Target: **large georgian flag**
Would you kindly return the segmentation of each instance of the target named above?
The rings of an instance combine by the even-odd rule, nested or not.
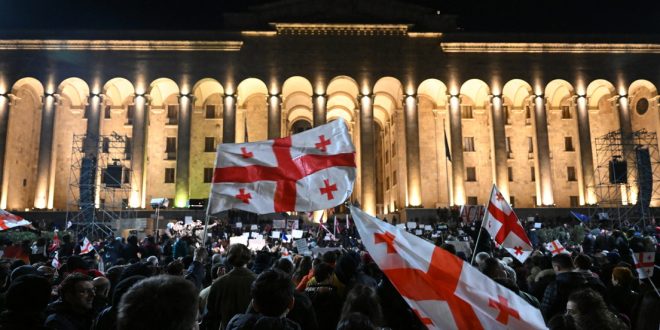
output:
[[[351,214],[364,246],[381,269],[424,324],[430,329],[546,329],[545,324],[540,311],[529,304],[518,295],[498,284],[461,259],[429,242],[390,224],[370,216],[358,208],[350,206]]]
[[[219,144],[217,152],[217,156],[210,197],[209,212],[214,213],[234,208],[260,214],[289,211],[312,211],[330,208],[340,204],[346,200],[352,192],[356,175],[355,150],[346,126],[343,120],[339,119],[329,123],[289,137],[259,142],[236,144]]]
[[[482,226],[487,230],[491,237],[497,244],[505,249],[514,257],[522,263],[526,260],[533,251],[532,245],[524,229],[520,223],[518,218],[509,204],[499,191],[495,185],[493,185],[485,217]]]
[[[642,252],[638,253],[633,253],[633,258],[635,265],[637,271],[640,279],[643,279],[652,277],[655,265],[655,252]]]
[[[28,226],[32,224],[23,218],[19,216],[15,215],[4,210],[0,209],[0,231],[22,226]]]

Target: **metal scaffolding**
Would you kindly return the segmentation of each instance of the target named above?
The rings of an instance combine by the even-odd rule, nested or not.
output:
[[[129,208],[129,200],[131,189],[130,153],[127,149],[127,138],[114,132],[110,135],[102,135],[96,138],[85,135],[73,135],[69,189],[67,208],[67,223],[71,222],[76,233],[89,238],[103,238],[115,235],[112,227],[119,219],[136,218],[135,210]],[[117,176],[108,175],[108,166],[122,169]]]
[[[594,189],[598,202],[595,212],[600,219],[606,218],[622,224],[640,225],[645,226],[651,215],[649,208],[651,204],[656,205],[660,200],[660,154],[658,150],[657,134],[643,129],[626,136],[619,130],[613,131],[595,139],[595,151],[597,165],[595,171],[595,185]]]

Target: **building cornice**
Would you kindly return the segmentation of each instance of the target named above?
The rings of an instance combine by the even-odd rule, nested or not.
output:
[[[407,24],[326,24],[304,23],[270,23],[275,29],[278,35],[330,35],[353,36],[406,36],[411,25]]]
[[[655,54],[660,53],[660,44],[636,43],[548,43],[533,42],[527,43],[503,42],[441,42],[440,46],[443,52],[450,53],[574,53],[633,54],[637,53],[646,54]]]
[[[46,40],[32,39],[11,39],[7,40],[0,40],[0,50],[53,50],[76,51],[239,51],[243,45],[243,41],[195,41],[173,40],[169,41],[161,40],[56,40],[50,39]]]

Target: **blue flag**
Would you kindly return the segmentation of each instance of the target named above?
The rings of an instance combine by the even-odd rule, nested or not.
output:
[[[588,221],[591,219],[587,215],[572,211],[569,212],[577,219],[582,222]]]

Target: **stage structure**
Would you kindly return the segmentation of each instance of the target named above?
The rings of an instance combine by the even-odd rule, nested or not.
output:
[[[592,215],[601,220],[607,219],[623,224],[627,223],[645,226],[651,215],[649,208],[650,203],[658,200],[657,193],[660,189],[660,154],[658,148],[657,134],[644,129],[632,132],[628,137],[619,130],[613,131],[595,139],[596,167],[596,184],[593,188],[599,202]]]
[[[115,235],[112,227],[118,220],[136,218],[135,210],[130,208],[128,203],[131,190],[130,151],[130,140],[126,137],[114,132],[110,135],[103,135],[96,137],[84,135],[73,135],[67,214],[67,222],[71,221],[77,234],[92,238],[103,238]]]

